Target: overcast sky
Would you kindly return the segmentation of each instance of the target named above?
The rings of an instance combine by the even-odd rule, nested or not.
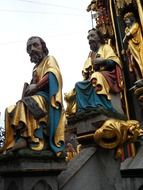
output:
[[[86,10],[86,9],[91,0],[0,0],[0,52],[1,61],[0,78],[0,110],[2,114],[0,123],[3,123],[3,119],[4,111],[6,107],[13,104],[20,99],[24,82],[30,82],[31,78],[32,69],[34,65],[30,62],[28,54],[26,52],[26,43],[28,38],[34,35],[42,37],[46,43],[51,55],[55,56],[60,66],[63,78],[63,93],[70,91],[74,86],[75,82],[82,80],[81,72],[84,62],[88,55],[89,49],[87,38],[87,31],[92,28],[92,24],[90,14]]]

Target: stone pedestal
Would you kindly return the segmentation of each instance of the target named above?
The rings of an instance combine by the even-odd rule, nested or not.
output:
[[[123,114],[109,112],[101,108],[92,109],[86,110],[82,112],[77,113],[69,118],[68,119],[68,125],[67,127],[69,131],[73,131],[77,138],[78,142],[82,145],[82,149],[79,154],[74,157],[74,159],[69,162],[66,170],[62,172],[58,177],[59,185],[59,190],[78,190],[82,189],[87,190],[124,190],[124,189],[120,172],[120,159],[115,159],[116,149],[105,149],[101,147],[96,143],[94,139],[94,135],[95,131],[99,129],[103,124],[106,120],[114,118],[117,119],[121,119],[126,120],[126,118]]]
[[[65,159],[63,158],[57,158],[50,152],[36,152],[32,153],[24,150],[21,150],[17,153],[12,153],[6,156],[0,157],[0,190],[58,190],[58,186],[57,177],[60,173],[61,171],[65,170],[66,166]]]
[[[77,113],[73,115],[68,118],[68,123],[67,130],[69,130],[69,132],[74,133],[77,138],[78,142],[84,146],[91,146],[95,145],[94,137],[93,136],[96,130],[98,130],[103,124],[106,120],[114,119],[121,120],[127,120],[126,116],[120,113],[116,112],[110,112],[100,107],[98,108],[91,108]]]
[[[62,172],[61,173],[58,177],[59,185],[59,189],[62,190],[83,190],[81,189],[88,190],[125,190],[123,186],[120,171],[120,160],[115,160],[114,157],[114,150],[107,150],[100,148],[90,147],[82,149],[80,153],[80,154],[76,156],[73,160],[70,161],[66,170]]]

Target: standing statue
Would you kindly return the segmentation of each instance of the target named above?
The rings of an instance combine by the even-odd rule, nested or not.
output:
[[[56,60],[54,57],[49,55],[49,52],[44,41],[40,37],[34,36],[29,38],[27,44],[27,53],[29,54],[31,62],[35,63],[33,70],[32,79],[30,84],[25,84],[23,92],[22,99],[17,102],[16,105],[6,108],[5,115],[5,143],[2,151],[6,152],[13,151],[27,147],[33,150],[37,151],[45,149],[51,149],[56,155],[64,149],[64,133],[65,117],[63,108],[62,95],[62,78],[60,70]]]
[[[105,43],[105,41],[102,35],[98,30],[93,28],[93,29],[89,30],[88,35],[88,39],[91,51],[87,60],[84,65],[82,72],[84,80],[80,82],[77,82],[74,89],[69,93],[65,94],[65,99],[67,103],[67,115],[83,110],[87,108],[95,108],[100,106],[107,110],[115,111],[111,103],[111,93],[112,93],[116,94],[121,92],[123,87],[123,83],[122,76],[120,61],[116,54],[114,52],[111,46]]]
[[[125,32],[125,36],[123,40],[123,42],[128,44],[128,49],[130,52],[130,57],[129,55],[130,63],[131,63],[129,69],[130,67],[130,71],[134,71],[136,78],[136,80],[143,78],[143,37],[142,33],[141,28],[134,15],[132,12],[129,12],[124,15],[124,20],[126,25]]]

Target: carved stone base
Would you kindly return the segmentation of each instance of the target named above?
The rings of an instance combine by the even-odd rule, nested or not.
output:
[[[106,149],[116,149],[116,158],[120,158],[122,154],[121,148],[124,143],[129,143],[134,142],[136,141],[138,137],[143,135],[143,131],[140,126],[140,123],[136,120],[127,120],[127,118],[123,115],[116,112],[110,112],[100,107],[97,109],[91,109],[85,110],[82,112],[78,112],[74,117],[68,118],[68,130],[74,129],[74,133],[76,134],[76,138],[80,144],[85,147],[94,146],[94,145],[99,146]]]
[[[114,190],[125,190],[123,187],[120,172],[120,160],[115,160],[114,157],[114,150],[109,150],[103,149],[101,148],[97,149],[94,147],[90,147],[82,150],[81,151],[78,156],[77,156],[72,160],[69,162],[67,170],[63,171],[58,177],[59,185],[59,189],[62,190]]]
[[[11,153],[7,155],[3,156],[0,156],[0,189],[3,190],[46,190],[44,189],[50,190],[55,189],[53,190],[58,190],[58,186],[57,177],[61,171],[65,170],[66,166],[65,160],[64,157],[58,158],[57,158],[50,152],[44,151],[46,152],[36,152],[30,151],[25,150],[21,150],[17,153]]]
[[[68,130],[75,130],[77,134],[77,135],[88,134],[93,132],[97,129],[107,120],[112,118],[124,120],[127,120],[127,117],[124,115],[117,112],[110,112],[106,110],[101,107],[97,108],[90,108],[77,113],[72,115],[66,119],[68,119]]]

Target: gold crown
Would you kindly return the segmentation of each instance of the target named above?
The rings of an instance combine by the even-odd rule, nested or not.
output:
[[[124,15],[124,20],[128,19],[126,18],[134,17],[134,14],[131,12],[129,12]]]

